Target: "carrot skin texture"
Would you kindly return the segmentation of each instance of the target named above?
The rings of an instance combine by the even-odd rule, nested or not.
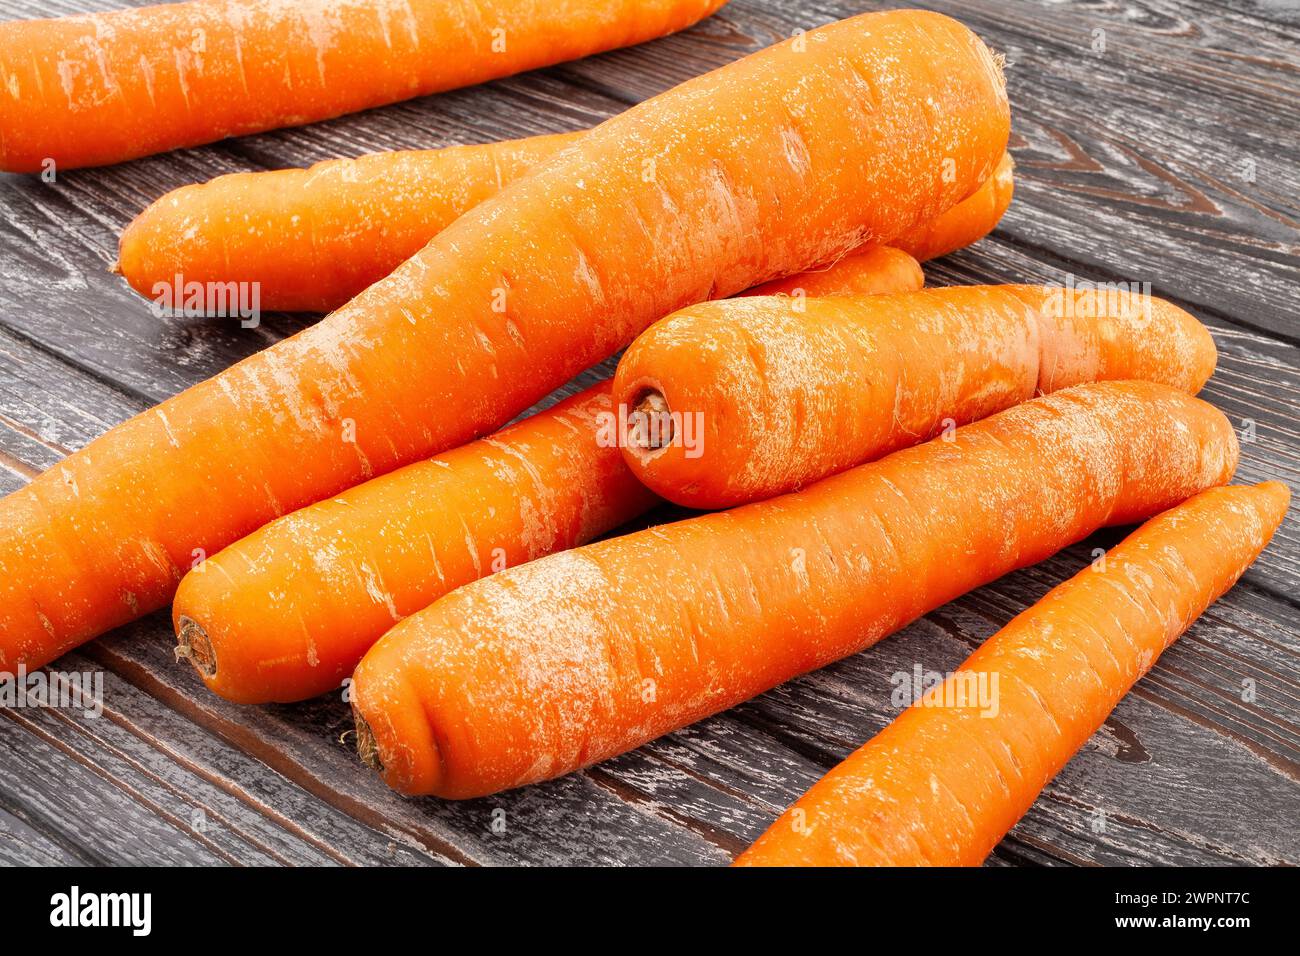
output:
[[[555,159],[458,219],[398,270],[319,323],[115,429],[0,503],[0,666],[39,666],[97,634],[166,604],[196,551],[212,554],[279,515],[490,432],[578,373],[623,347],[654,320],[685,305],[808,268],[871,240],[883,242],[952,205],[983,182],[1003,152],[1010,126],[1005,91],[993,57],[970,31],[941,14],[902,11],[868,14],[829,25],[700,77],[611,119]],[[888,79],[888,90],[867,107],[860,93],[864,76]],[[934,98],[935,122],[916,125],[914,102]],[[748,122],[737,123],[735,105],[743,101]]]
[[[291,702],[337,689],[369,647],[397,621],[461,585],[495,571],[592,540],[645,512],[658,500],[630,474],[613,444],[600,441],[613,410],[606,381],[487,438],[388,474],[279,519],[219,552],[182,580],[172,609],[178,635],[185,619],[204,629],[216,673],[200,675],[213,692],[238,703]]]
[[[661,393],[670,411],[695,418],[700,434],[651,451],[624,441],[624,457],[638,478],[662,496],[689,507],[716,509],[785,493],[842,470],[1042,394],[1089,381],[1135,379],[1159,382],[1195,394],[1213,372],[1217,353],[1209,332],[1192,315],[1161,299],[1118,298],[1111,309],[1090,310],[1088,293],[1038,286],[974,286],[926,290],[903,295],[793,301],[773,298],[701,303],[661,320],[636,339],[621,359],[614,379],[614,401],[633,409],[647,390]]]
[[[196,0],[129,10],[0,24],[0,170],[35,173],[50,158],[62,169],[114,163],[154,153],[285,126],[300,125],[417,96],[468,85],[658,37],[685,28],[715,11],[725,0],[523,0],[478,0],[448,3],[425,0]]]
[[[353,159],[324,161],[309,168],[230,174],[168,192],[132,220],[120,238],[118,269],[136,291],[149,299],[158,296],[158,285],[174,286],[178,275],[188,282],[256,282],[262,310],[330,312],[389,274],[457,218],[585,134],[568,133],[486,144],[374,154]]]
[[[1231,587],[1265,547],[1285,515],[1290,494],[1284,484],[1211,488],[1149,521],[1096,563],[1056,588],[983,644],[927,703],[914,704],[863,747],[829,772],[735,862],[740,866],[917,865],[978,865],[1033,804],[1039,793],[1101,725],[1120,700],[1206,608]],[[956,695],[980,674],[989,688],[997,674],[996,712]]]
[[[921,262],[945,255],[972,244],[992,231],[1010,206],[1014,191],[1014,163],[1010,154],[1006,153],[990,178],[972,195],[936,218],[918,225],[892,241],[892,246],[907,252]]]
[[[1083,385],[1028,402],[956,431],[951,439],[909,448],[783,497],[607,540],[535,561],[460,588],[393,628],[364,658],[354,674],[353,706],[367,741],[373,741],[387,784],[405,793],[467,798],[544,780],[614,756],[869,645],[940,604],[1013,569],[1036,562],[1104,525],[1132,522],[1229,479],[1238,456],[1233,428],[1214,407],[1165,386],[1140,381]]]

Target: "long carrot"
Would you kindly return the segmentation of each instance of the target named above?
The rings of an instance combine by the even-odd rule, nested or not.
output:
[[[152,298],[178,283],[256,283],[262,310],[330,311],[391,272],[455,219],[584,135],[578,132],[432,150],[390,152],[318,163],[310,168],[230,174],[171,191],[145,209],[122,233],[116,268],[139,294]],[[1008,154],[975,194],[897,238],[893,245],[937,255],[972,243],[993,229],[1012,200],[1011,160]]]
[[[183,578],[172,610],[181,649],[213,692],[242,703],[300,700],[338,687],[371,645],[398,620],[427,606],[438,596],[479,577],[591,540],[646,511],[657,499],[628,472],[613,441],[600,440],[612,414],[607,381],[492,436],[401,469],[274,521],[214,556]]]
[[[548,779],[610,757],[863,648],[944,602],[1011,570],[1037,561],[1103,525],[1133,522],[1229,478],[1238,454],[1232,428],[1220,412],[1196,399],[1156,383],[1111,382],[1078,386],[1018,406],[936,440],[825,480],[802,492],[585,546],[502,572],[460,588],[394,627],[360,662],[351,685],[361,752],[391,786],[406,793],[465,798]]]
[[[155,298],[180,277],[185,282],[256,283],[262,310],[329,312],[400,266],[454,220],[584,135],[573,133],[432,150],[391,152],[319,163],[309,168],[230,174],[168,192],[137,216],[121,234],[117,269],[142,296]]]
[[[172,609],[179,647],[212,691],[240,703],[301,700],[337,687],[367,651],[394,623],[458,586],[495,571],[591,540],[640,514],[658,499],[628,471],[618,448],[618,420],[606,382],[492,436],[372,480],[279,519],[219,552],[181,580]],[[824,293],[872,288],[885,292],[914,288],[919,279],[900,260],[920,269],[907,253],[893,250],[883,265],[850,256],[819,276]]]
[[[687,27],[715,11],[725,0],[491,0],[195,0],[130,10],[0,24],[0,170],[35,172],[49,159],[64,168],[114,163],[153,153],[284,126],[304,124],[416,96],[467,85],[648,40]]]
[[[864,15],[810,32],[683,85],[609,120],[541,168],[464,215],[398,270],[325,320],[115,429],[0,503],[0,666],[37,666],[101,632],[165,604],[196,550],[210,554],[290,510],[488,433],[576,374],[624,346],[651,322],[691,302],[735,292],[830,259],[869,240],[884,242],[955,203],[988,177],[1006,145],[1009,119],[1003,84],[991,54],[967,28],[937,13],[900,11]],[[928,102],[931,121],[916,123],[915,103]]]
[[[1148,522],[1093,565],[1061,585],[986,641],[959,669],[818,782],[736,861],[738,865],[975,865],[981,862],[1165,649],[1237,580],[1264,548],[1286,512],[1290,491],[1277,481],[1258,485],[1210,489]]]
[[[1190,393],[1198,392],[1215,368],[1216,350],[1208,331],[1188,313],[1161,299],[1037,286],[978,286],[937,289],[898,295],[794,300],[771,298],[702,303],[665,318],[638,337],[619,362],[613,389],[615,403],[625,410],[624,456],[639,479],[665,498],[696,508],[721,508],[782,493],[1046,392],[1088,381],[1134,379],[1162,382]]]

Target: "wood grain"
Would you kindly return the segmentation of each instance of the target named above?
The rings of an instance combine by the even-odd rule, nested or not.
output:
[[[359,766],[343,738],[350,724],[341,692],[298,706],[242,708],[214,698],[173,656],[170,626],[159,614],[118,631],[59,662],[58,670],[104,672],[104,714],[31,708],[0,711],[0,863],[315,864],[725,864],[821,774],[892,718],[897,674],[954,668],[972,648],[1118,536],[1113,530],[958,600],[867,651],[592,769],[543,785],[463,804],[398,798]],[[1300,127],[1300,18],[1284,5],[1247,2],[974,2],[928,4],[962,19],[1008,56],[1018,180],[1015,204],[992,238],[926,267],[930,284],[1094,279],[1147,282],[1208,322],[1220,351],[1220,368],[1204,393],[1246,437],[1239,480],[1278,478],[1300,488],[1300,287],[1295,129]],[[0,175],[0,492],[10,491],[121,420],[307,325],[311,316],[271,316],[251,331],[220,320],[159,320],[108,271],[121,227],[167,189],[225,172],[306,164],[328,157],[585,128],[683,80],[789,35],[877,4],[735,0],[713,18],[678,36],[539,72],[306,127],[274,132],[102,169],[60,173],[55,183]],[[1300,863],[1300,606],[1300,526],[1292,513],[1263,559],[1158,663],[995,852],[989,865]],[[0,0],[0,20],[127,6],[108,0]],[[681,516],[663,508],[648,521]]]

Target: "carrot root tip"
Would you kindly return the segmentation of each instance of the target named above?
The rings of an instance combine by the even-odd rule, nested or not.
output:
[[[184,659],[189,661],[202,678],[207,679],[215,678],[217,671],[215,653],[210,640],[202,626],[192,619],[182,616],[179,625],[175,653],[177,661]]]
[[[642,459],[649,460],[671,445],[675,437],[675,429],[671,412],[663,394],[656,390],[648,390],[637,401],[628,416],[625,440],[627,448]]]
[[[364,764],[377,772],[382,773],[384,768],[380,758],[378,744],[368,723],[354,705],[353,712],[356,734],[356,748],[359,757]]]

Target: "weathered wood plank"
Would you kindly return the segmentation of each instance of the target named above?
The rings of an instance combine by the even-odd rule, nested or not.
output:
[[[77,865],[84,862],[75,852],[57,842],[45,833],[32,826],[24,819],[11,813],[0,806],[0,866]],[[0,802],[8,799],[9,795],[0,790]]]
[[[11,807],[19,803],[27,816],[41,821],[46,829],[59,829],[74,839],[84,861],[100,865],[126,859],[152,865],[226,864],[234,861],[217,843],[195,838],[180,820],[121,780],[70,753],[61,738],[44,730],[38,723],[49,711],[0,710],[0,751],[7,771],[6,794]]]
[[[172,653],[175,637],[157,617],[120,630],[86,651],[97,663],[158,698],[193,722],[255,757],[295,784],[411,849],[460,863],[512,863],[535,862],[607,864],[627,861],[681,863],[722,856],[699,838],[621,800],[584,774],[483,800],[452,802],[401,799],[359,764],[352,748],[339,740],[351,727],[350,713],[340,693],[300,705],[253,708],[232,705],[207,693],[189,667],[176,667]],[[502,819],[505,832],[494,832],[493,822]]]

